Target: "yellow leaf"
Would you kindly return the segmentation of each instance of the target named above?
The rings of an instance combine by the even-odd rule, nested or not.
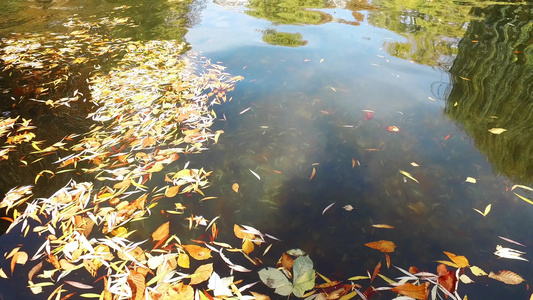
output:
[[[462,282],[466,284],[474,283],[474,281],[470,279],[471,278],[464,274],[461,274],[459,278],[461,281]]]
[[[483,270],[480,268],[476,266],[471,266],[470,269],[473,275],[478,276],[484,276],[488,274]]]
[[[477,182],[475,178],[471,177],[466,177],[468,178],[464,181],[469,183],[473,183],[475,184]]]
[[[7,279],[8,278],[6,274],[5,273],[1,267],[0,269],[0,277],[3,278]]]
[[[459,256],[449,252],[444,251],[444,252],[450,259],[452,261],[460,268],[470,267],[468,266],[470,266],[468,261],[466,257],[462,256]]]
[[[386,224],[373,224],[372,226],[376,228],[392,229],[394,228],[393,226]]]
[[[358,280],[369,279],[369,277],[367,276],[356,276],[348,278],[348,280],[354,280],[354,281]]]
[[[157,229],[152,233],[152,237],[154,241],[158,241],[163,239],[166,238],[169,234],[169,222],[167,222],[163,224]]]
[[[487,205],[484,211],[485,212],[481,212],[480,210],[474,208],[474,210],[484,216],[485,216],[490,212],[491,208],[491,204],[490,204],[488,205]]]
[[[520,195],[516,193],[513,193],[521,199],[533,205],[533,201]]]
[[[178,257],[178,261],[177,261],[179,266],[183,268],[189,268],[190,266],[190,261],[189,256],[185,253],[180,253]]]
[[[448,266],[450,266],[454,268],[459,268],[459,266],[458,265],[454,263],[449,261],[437,260],[436,262],[447,265]]]
[[[254,250],[254,245],[248,238],[244,238],[243,242],[242,249],[244,253],[249,254]]]
[[[409,173],[402,170],[399,170],[399,172],[403,175],[416,182],[417,183],[419,183],[417,179],[416,179]]]
[[[493,134],[500,134],[506,131],[507,131],[507,129],[499,128],[494,128],[487,130]]]

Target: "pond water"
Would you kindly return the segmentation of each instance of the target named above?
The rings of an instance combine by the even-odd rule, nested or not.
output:
[[[283,251],[297,247],[309,253],[319,273],[338,279],[367,274],[384,256],[364,243],[380,240],[392,240],[398,248],[390,255],[392,264],[408,270],[410,265],[435,273],[438,260],[446,260],[443,250],[468,257],[470,263],[488,271],[511,270],[530,282],[533,278],[530,262],[495,257],[497,244],[527,252],[523,257],[531,258],[528,249],[503,241],[500,235],[533,247],[531,236],[533,207],[513,192],[533,200],[533,193],[521,188],[510,191],[514,184],[533,185],[533,50],[533,2],[439,1],[328,1],[324,0],[228,1],[37,1],[7,0],[0,16],[0,35],[6,37],[14,33],[44,33],[69,31],[61,24],[74,15],[81,20],[107,16],[130,17],[137,26],[108,31],[108,36],[138,40],[169,39],[187,42],[189,49],[226,67],[229,74],[245,76],[228,95],[232,100],[215,107],[217,119],[212,130],[224,130],[217,144],[210,145],[208,151],[184,156],[193,166],[214,172],[204,193],[219,199],[199,202],[200,198],[183,196],[195,213],[209,219],[218,216],[222,236],[231,236],[233,224],[247,224],[281,239],[263,259],[266,266],[273,266]],[[77,112],[50,113],[30,107],[18,110],[25,118],[34,118],[44,138],[62,137],[92,124],[82,116],[91,107],[80,105]],[[459,285],[458,293],[471,299],[527,299],[531,293],[524,283],[514,286],[466,272],[476,283]],[[19,171],[19,162],[2,161],[1,192],[33,181],[37,172],[30,167]],[[0,295],[6,300],[22,295],[44,300],[47,294],[31,295],[23,275],[19,281],[0,280]],[[2,111],[13,113],[10,87],[15,84],[4,71],[1,76]],[[2,253],[24,242],[15,234],[0,235]],[[41,189],[46,197],[65,184],[66,177]],[[63,91],[83,90],[84,76]],[[372,224],[390,224],[394,230],[372,228]],[[402,274],[385,268],[381,272],[392,278]],[[156,229],[161,220],[146,221],[147,226]],[[256,273],[241,276],[249,282],[257,280]],[[485,217],[473,209],[483,212],[489,203],[492,209]],[[499,135],[488,131],[494,128],[507,129]],[[239,194],[232,191],[232,184],[239,183]],[[173,208],[168,202],[155,210]],[[0,266],[9,270],[9,261],[3,261]],[[395,297],[384,293],[382,299]],[[113,9],[126,4],[129,8]],[[373,286],[386,286],[383,281]]]

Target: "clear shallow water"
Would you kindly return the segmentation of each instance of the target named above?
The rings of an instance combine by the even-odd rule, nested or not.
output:
[[[391,257],[393,264],[407,269],[411,264],[434,273],[435,260],[446,258],[442,250],[462,255],[486,271],[513,270],[529,281],[532,275],[529,263],[499,259],[492,254],[497,244],[506,244],[496,236],[505,236],[529,245],[530,217],[533,207],[505,190],[515,183],[530,184],[531,132],[525,124],[531,117],[531,93],[526,83],[531,83],[531,57],[526,38],[497,37],[495,41],[479,30],[448,32],[441,21],[442,35],[432,34],[433,25],[422,24],[423,18],[383,2],[380,10],[361,11],[364,20],[355,25],[351,10],[320,8],[331,16],[331,21],[312,25],[253,17],[253,7],[225,8],[207,1],[196,5],[193,26],[180,31],[192,49],[215,61],[220,61],[231,74],[245,77],[231,94],[233,100],[215,109],[220,120],[215,126],[225,131],[218,144],[205,153],[189,157],[193,164],[213,170],[212,185],[204,193],[220,199],[193,205],[206,217],[219,215],[228,232],[234,223],[251,225],[282,239],[271,251],[301,248],[310,253],[318,272],[346,277],[366,274],[383,256],[363,244],[381,239],[394,241],[398,247]],[[471,277],[478,283],[460,286],[459,293],[475,299],[527,299],[526,286],[506,286],[491,279]],[[267,44],[262,38],[267,29],[301,35],[306,45],[291,47]],[[467,28],[462,22],[479,22],[500,33],[505,27],[495,12],[478,13],[473,9],[468,19],[458,19],[456,28]],[[171,26],[154,26],[142,21],[141,27],[129,33],[137,38],[168,38]],[[397,54],[389,46],[416,40],[423,33],[428,41],[447,41],[446,51],[428,43],[416,43],[417,49]],[[507,81],[501,80],[502,89],[511,84],[516,91],[508,100],[515,108],[509,113],[494,87],[493,77],[504,76],[508,70]],[[527,29],[527,4],[517,13],[516,24]],[[491,128],[510,126],[518,129],[495,136],[486,131]],[[493,53],[492,43],[499,49],[491,64],[474,55],[478,50],[489,58]],[[136,19],[141,20],[140,13],[154,12],[140,2],[134,6]],[[372,229],[371,223],[386,223],[397,227],[391,231]],[[471,208],[483,209],[492,203],[492,212],[484,218]],[[481,99],[492,105],[480,113],[475,103]],[[409,172],[421,183],[416,183],[400,174],[399,169]],[[506,169],[494,157],[508,164],[527,167]],[[374,117],[367,121],[362,110],[374,110]],[[166,3],[154,9],[166,21],[164,10]],[[106,4],[95,3],[95,13],[106,10]],[[8,32],[37,27],[9,26]],[[431,60],[423,53],[447,53]],[[241,187],[238,196],[230,188],[236,181]],[[526,53],[512,64],[514,51]],[[400,132],[387,132],[386,126],[400,127]],[[477,184],[464,183],[467,177],[477,178]],[[357,209],[349,212],[341,208],[349,204]],[[322,215],[323,208],[334,202],[334,206]],[[3,236],[4,240],[16,244],[18,240]],[[512,50],[515,44],[524,45],[520,50]],[[314,163],[316,175],[310,180]],[[259,181],[249,170],[261,175]],[[352,158],[360,163],[352,168]],[[483,71],[494,76],[482,77]]]

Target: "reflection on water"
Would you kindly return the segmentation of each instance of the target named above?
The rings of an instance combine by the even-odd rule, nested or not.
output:
[[[231,101],[217,108],[218,128],[225,131],[218,144],[199,157],[190,157],[194,166],[213,170],[212,186],[204,192],[219,199],[202,202],[193,197],[179,198],[207,218],[219,215],[221,232],[230,232],[234,223],[251,225],[284,240],[272,252],[298,247],[310,252],[319,272],[342,277],[364,274],[383,258],[363,244],[376,240],[393,240],[398,246],[392,257],[392,263],[407,269],[411,264],[434,273],[435,260],[444,259],[442,250],[467,256],[471,262],[487,271],[512,270],[531,280],[533,273],[524,262],[498,260],[493,254],[500,234],[530,245],[529,222],[532,207],[507,191],[516,182],[532,184],[531,102],[532,70],[531,10],[529,5],[489,5],[472,2],[461,4],[451,1],[374,1],[370,4],[362,1],[252,1],[244,3],[245,13],[221,8],[225,3],[158,1],[149,5],[141,0],[127,3],[133,10],[126,10],[140,26],[113,34],[138,38],[185,39],[215,61],[221,60],[234,75],[245,75],[246,80],[238,85]],[[11,31],[33,31],[72,14],[51,15],[44,6],[34,7],[36,2],[8,1],[7,10],[12,17],[1,25]],[[525,289],[505,286],[485,277],[475,278],[478,283],[461,287],[460,293],[488,299],[525,298]],[[69,7],[88,16],[110,10],[119,4],[96,3],[77,10],[77,2],[57,1],[49,7]],[[385,223],[395,226],[395,230],[378,230],[371,227],[372,223]],[[492,203],[493,211],[484,218],[472,209],[482,209]],[[22,15],[34,9],[39,17],[28,21]],[[509,131],[493,136],[487,129],[501,127]],[[402,175],[399,170],[409,172],[419,183]],[[387,132],[387,126],[397,126],[401,132]],[[231,189],[234,182],[241,186],[238,194]],[[277,255],[263,259],[271,266]],[[475,185],[464,181],[467,177],[477,178]],[[435,85],[448,87],[435,94]],[[375,111],[371,119],[362,110]],[[353,205],[353,212],[342,209],[346,205]],[[330,203],[335,203],[327,212],[322,212]],[[33,176],[20,180],[32,182]]]

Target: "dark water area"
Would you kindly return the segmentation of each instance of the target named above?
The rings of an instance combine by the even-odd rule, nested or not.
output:
[[[226,67],[228,74],[245,76],[228,95],[232,100],[214,107],[217,119],[212,130],[224,130],[218,142],[199,154],[183,155],[173,167],[181,169],[188,160],[192,167],[213,171],[205,195],[219,198],[202,202],[200,195],[178,195],[178,200],[209,220],[219,215],[220,240],[233,239],[233,224],[247,224],[281,239],[262,259],[266,266],[274,266],[282,252],[298,247],[309,254],[317,271],[333,279],[343,279],[372,272],[378,261],[385,265],[385,256],[364,244],[379,240],[392,240],[398,247],[390,255],[392,264],[407,270],[411,265],[435,274],[438,260],[448,260],[443,251],[466,256],[471,264],[487,271],[511,270],[530,282],[533,278],[530,262],[500,258],[494,254],[497,244],[527,252],[523,257],[530,259],[533,206],[514,194],[533,199],[533,192],[513,185],[533,186],[533,3],[525,1],[496,2],[478,1],[463,2],[445,1],[295,1],[287,0],[265,1],[30,1],[6,0],[0,16],[0,37],[7,37],[14,33],[62,33],[70,30],[61,24],[73,17],[88,21],[103,17],[116,18],[130,17],[135,26],[103,29],[107,38],[142,40],[174,40],[187,42],[186,48]],[[92,122],[84,116],[92,109],[88,102],[53,110],[22,100],[15,106],[11,97],[19,96],[15,88],[32,85],[1,72],[0,76],[0,104],[5,116],[18,115],[35,120],[39,138],[57,140],[69,134],[87,132]],[[531,292],[524,283],[514,286],[465,272],[475,283],[459,283],[458,294],[473,299],[529,299]],[[18,161],[0,161],[1,172],[0,191],[4,193],[16,186],[33,184],[35,175],[58,157],[51,157],[40,164],[20,168]],[[11,280],[0,279],[0,294],[3,299],[45,299],[48,294],[32,295],[22,270]],[[80,77],[55,90],[49,97],[63,97],[78,90],[90,98],[85,75],[92,71],[80,69]],[[0,235],[0,249],[4,254],[23,242],[29,249],[39,247],[14,233]],[[54,181],[41,180],[41,196],[48,196],[67,183],[72,175],[67,172]],[[182,217],[168,216],[179,235],[193,239],[204,233],[202,229],[185,232],[187,224]],[[148,235],[161,224],[160,218],[133,224],[141,241],[143,229]],[[103,69],[115,68],[117,62],[113,55],[97,59]],[[392,279],[403,274],[384,267],[381,272]],[[258,280],[256,272],[238,276],[249,282]],[[159,204],[154,213],[175,207],[171,202]],[[502,240],[499,235],[527,245],[527,249]],[[390,224],[394,230],[373,228],[371,224]],[[156,186],[165,179],[155,174],[150,185]],[[76,181],[91,180],[87,174],[75,174]],[[484,217],[473,209],[483,211],[491,203],[492,210]],[[268,288],[252,288],[278,298]],[[391,292],[371,299],[393,299]],[[499,135],[489,132],[493,128],[507,129]],[[0,261],[1,268],[9,271],[9,261]],[[239,194],[232,191],[232,184],[239,183]],[[79,271],[80,282],[89,279]],[[376,280],[373,287],[388,285]],[[400,132],[387,130],[396,125]]]

